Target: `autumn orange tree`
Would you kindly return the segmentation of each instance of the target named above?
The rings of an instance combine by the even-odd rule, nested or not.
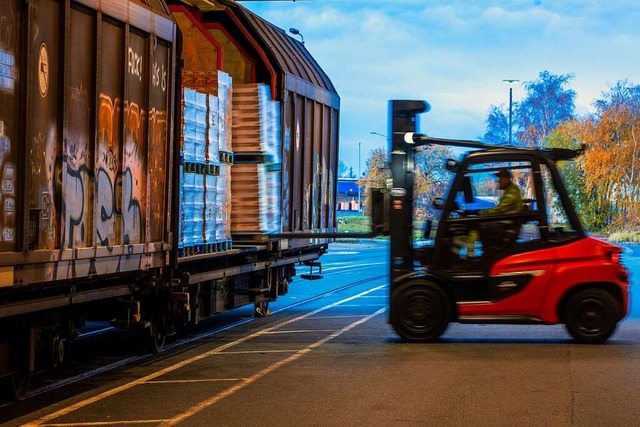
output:
[[[561,165],[561,171],[566,184],[588,228],[594,230],[607,230],[611,231],[637,229],[640,225],[640,186],[639,161],[640,149],[638,142],[640,127],[640,86],[631,85],[626,82],[619,82],[607,93],[603,94],[603,98],[595,102],[597,113],[589,116],[568,121],[554,129],[547,139],[547,145],[553,147],[575,147],[580,143],[586,144],[585,154],[572,165]]]
[[[422,147],[416,154],[415,158],[414,199],[414,207],[416,219],[420,220],[428,218],[433,218],[433,199],[443,196],[450,181],[452,175],[445,169],[446,159],[452,156],[452,152],[450,147],[434,145]]]
[[[381,147],[370,151],[370,156],[366,162],[367,174],[358,178],[358,184],[366,196],[364,200],[365,212],[370,215],[371,197],[371,189],[378,188],[386,188],[386,182],[390,175],[388,167],[388,158],[387,151]]]

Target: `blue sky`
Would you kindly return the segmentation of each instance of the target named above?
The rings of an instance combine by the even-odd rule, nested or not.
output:
[[[640,84],[640,7],[636,0],[516,0],[509,1],[439,0],[299,0],[294,1],[244,1],[243,5],[283,29],[296,28],[303,34],[307,48],[331,78],[341,98],[340,159],[357,171],[358,143],[362,142],[362,169],[371,149],[386,146],[386,140],[369,132],[387,133],[387,103],[389,99],[425,99],[431,104],[432,110],[421,117],[421,130],[431,136],[472,139],[484,134],[486,114],[491,104],[508,104],[508,87],[502,79],[534,80],[543,69],[556,74],[574,73],[575,77],[571,86],[577,93],[576,108],[578,114],[590,113],[592,102],[618,80],[625,79]],[[514,103],[525,94],[522,86],[514,86]]]

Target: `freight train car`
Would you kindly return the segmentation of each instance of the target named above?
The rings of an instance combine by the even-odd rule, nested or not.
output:
[[[231,1],[199,1],[201,8],[160,0],[31,0],[0,0],[0,148],[0,207],[0,378],[18,397],[26,391],[31,373],[62,362],[65,343],[87,319],[108,319],[116,326],[137,327],[155,349],[162,347],[166,335],[182,325],[252,302],[264,314],[267,302],[286,292],[297,263],[312,264],[326,249],[328,241],[307,236],[335,228],[334,206],[339,98],[329,80],[303,46],[280,30]],[[238,154],[234,152],[233,130],[237,130]]]

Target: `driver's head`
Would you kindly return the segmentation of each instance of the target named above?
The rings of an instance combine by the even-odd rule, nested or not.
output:
[[[505,189],[511,182],[511,174],[509,170],[505,168],[503,168],[498,171],[495,175],[499,180],[499,188],[501,189]]]

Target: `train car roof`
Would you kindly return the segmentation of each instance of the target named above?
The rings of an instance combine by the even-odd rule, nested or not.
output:
[[[221,19],[228,25],[234,24],[241,27],[250,34],[250,39],[255,40],[259,47],[266,55],[270,65],[281,75],[282,85],[285,89],[302,95],[317,102],[339,109],[339,96],[331,80],[306,48],[303,43],[288,35],[286,31],[267,21],[233,0],[190,0],[188,1],[202,11],[206,20]],[[230,20],[220,14],[233,15]]]

